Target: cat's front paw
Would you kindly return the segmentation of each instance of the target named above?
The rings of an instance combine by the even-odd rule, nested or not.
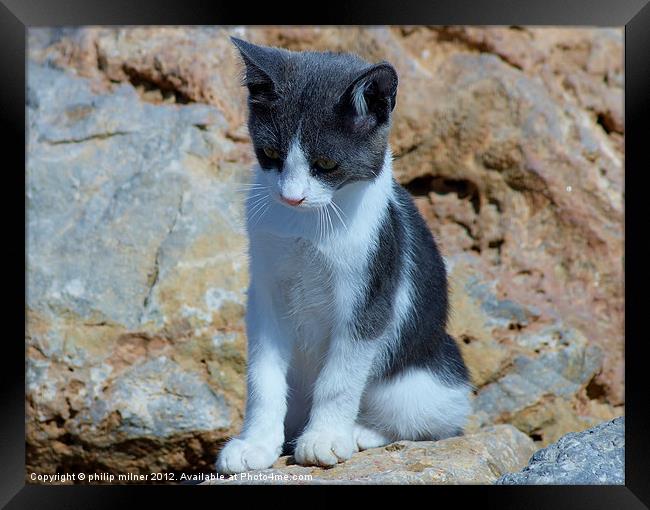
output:
[[[234,438],[229,441],[224,447],[219,454],[215,465],[217,473],[226,474],[234,474],[252,470],[269,468],[277,459],[280,453],[264,445],[244,439]]]
[[[343,433],[335,431],[306,431],[298,439],[294,453],[294,458],[298,464],[305,465],[333,466],[340,462],[347,461],[357,450],[352,433]]]

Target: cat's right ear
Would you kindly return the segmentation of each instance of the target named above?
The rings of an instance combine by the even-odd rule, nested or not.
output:
[[[230,37],[231,41],[239,51],[246,67],[243,83],[249,90],[249,98],[251,105],[267,105],[275,101],[278,97],[278,85],[284,60],[281,50],[274,48],[255,45],[241,39]]]
[[[341,97],[337,105],[339,113],[345,117],[346,123],[351,130],[358,133],[368,132],[376,126],[384,124],[390,120],[390,116],[396,104],[396,95],[398,83],[398,76],[392,65],[384,61],[370,67],[354,78]]]

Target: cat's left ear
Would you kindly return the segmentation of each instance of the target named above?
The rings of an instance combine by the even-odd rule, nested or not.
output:
[[[239,51],[246,68],[244,83],[249,90],[251,104],[269,104],[277,99],[278,87],[282,74],[285,57],[282,49],[256,45],[231,36],[231,41]]]
[[[339,100],[338,108],[341,113],[346,116],[350,127],[355,131],[367,131],[388,121],[396,103],[396,95],[398,83],[398,76],[392,65],[387,62],[380,62],[363,71],[360,75],[356,76]]]

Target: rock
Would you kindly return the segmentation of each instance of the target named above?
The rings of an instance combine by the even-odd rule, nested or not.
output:
[[[476,390],[476,397],[473,402],[473,413],[467,431],[475,431],[486,425],[496,423],[511,423],[535,439],[539,445],[549,444],[568,432],[586,429],[598,422],[615,417],[619,411],[604,405],[594,406],[587,389],[602,368],[602,352],[598,347],[590,343],[581,331],[567,326],[561,319],[545,318],[536,307],[526,306],[497,296],[497,281],[490,279],[490,273],[476,256],[461,254],[447,258],[446,263],[451,284],[450,300],[452,312],[448,330],[458,341]]]
[[[263,44],[272,44],[292,49],[353,51],[371,60],[390,60],[400,74],[400,89],[391,138],[397,178],[412,191],[446,255],[461,251],[478,254],[495,269],[500,286],[507,289],[513,302],[527,302],[562,315],[603,350],[604,364],[594,383],[603,388],[605,400],[614,405],[623,404],[623,269],[623,173],[622,116],[623,92],[622,29],[510,27],[235,28],[129,28],[89,28],[77,30],[34,31],[31,58],[74,70],[92,78],[96,88],[110,89],[115,83],[133,83],[144,101],[204,102],[218,106],[228,124],[226,134],[233,140],[246,141],[244,94],[228,76],[238,76],[242,70],[226,35],[236,35]]]
[[[543,485],[547,484],[580,485],[602,484],[611,485],[624,485],[625,465],[624,460],[625,450],[624,417],[620,417],[582,432],[566,434],[556,443],[538,451],[532,457],[528,465],[522,471],[503,475],[495,483],[502,485]]]
[[[104,94],[93,93],[90,81],[56,69],[32,64],[29,68],[29,166],[27,178],[28,220],[28,356],[27,379],[28,417],[28,467],[55,470],[67,465],[84,464],[124,471],[139,466],[148,470],[164,443],[173,444],[173,455],[158,464],[165,469],[179,469],[211,461],[217,440],[230,434],[239,425],[244,387],[243,308],[246,281],[245,244],[237,183],[247,180],[240,163],[240,147],[223,135],[227,121],[217,108],[206,105],[156,105],[143,102],[130,84]],[[121,444],[121,455],[104,456],[104,447]],[[196,451],[181,446],[195,436],[203,438]],[[69,446],[54,452],[49,445],[53,439]],[[187,460],[182,451],[192,452]]]
[[[101,402],[99,411],[93,418],[98,421],[102,420],[101,411],[114,408],[121,416],[120,430],[127,435],[136,437],[149,436],[166,437],[178,433],[198,431],[208,431],[227,428],[230,424],[229,410],[222,396],[214,393],[210,387],[195,374],[186,372],[163,355],[135,367],[124,374],[115,382],[108,401]],[[92,407],[89,414],[94,414]]]
[[[283,484],[483,484],[492,483],[503,473],[515,466],[523,465],[535,450],[534,443],[525,435],[508,424],[487,428],[475,434],[433,442],[429,441],[416,442],[400,441],[384,447],[367,450],[356,454],[348,461],[328,469],[291,465],[292,457],[282,457],[270,469],[254,471],[232,478],[209,480],[206,484],[253,484],[278,483],[278,479]]]
[[[449,330],[459,341],[475,384],[474,413],[467,432],[477,432],[494,423],[510,423],[542,445],[623,414],[623,105],[622,29],[509,27],[353,27],[345,28],[86,27],[29,30],[27,216],[27,469],[52,471],[71,469],[147,472],[152,469],[210,471],[219,443],[239,429],[244,406],[246,249],[238,184],[246,181],[253,156],[246,130],[246,96],[239,79],[243,68],[227,35],[288,48],[353,51],[373,61],[390,60],[398,70],[400,83],[391,139],[396,177],[411,192],[449,264],[452,312]]]

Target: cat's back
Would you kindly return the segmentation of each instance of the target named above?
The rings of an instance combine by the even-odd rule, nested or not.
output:
[[[438,277],[444,277],[444,263],[437,245],[431,232],[425,221],[416,206],[412,197],[409,192],[396,181],[393,181],[393,195],[396,206],[399,211],[400,220],[407,232],[414,258],[421,263],[431,264],[430,268],[432,272],[436,273]],[[442,275],[438,274],[442,271]]]
[[[408,246],[403,248],[408,250],[409,274],[411,283],[415,289],[413,307],[428,311],[420,317],[429,317],[423,321],[429,325],[419,325],[429,330],[435,322],[436,327],[444,326],[447,320],[448,306],[447,294],[448,290],[447,275],[445,264],[432,233],[416,206],[412,197],[409,192],[395,181],[394,186],[394,199],[399,212],[400,224],[406,233],[404,237],[408,240]]]

